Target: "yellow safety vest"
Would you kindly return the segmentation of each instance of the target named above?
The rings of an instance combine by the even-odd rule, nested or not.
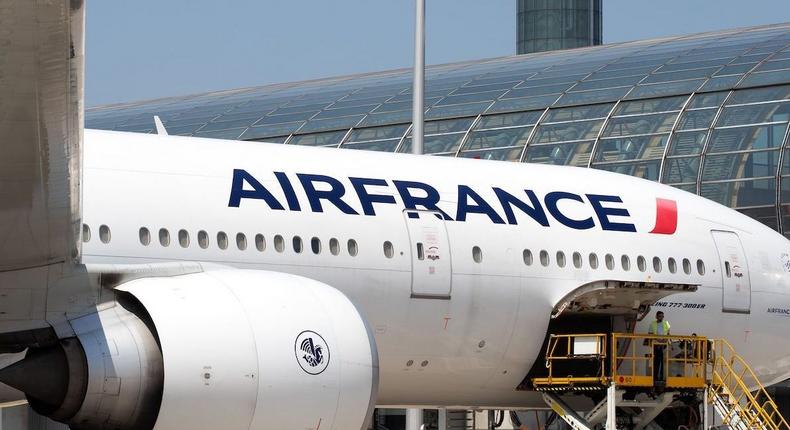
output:
[[[670,324],[665,320],[661,322],[662,326],[662,331],[663,335],[668,335],[670,331]],[[654,321],[650,324],[649,333],[650,334],[658,334],[658,321]]]

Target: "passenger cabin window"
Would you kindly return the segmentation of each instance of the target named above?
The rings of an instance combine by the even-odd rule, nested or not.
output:
[[[580,253],[578,252],[574,252],[573,255],[573,263],[574,267],[578,269],[582,267],[582,257]]]
[[[265,250],[266,246],[265,238],[262,234],[258,234],[255,236],[255,240],[256,248],[259,252],[263,252]]]
[[[481,263],[483,258],[482,251],[480,247],[475,245],[472,249],[472,253],[473,259],[476,263]]]
[[[597,269],[598,267],[598,259],[597,254],[593,253],[590,253],[589,256],[589,264],[592,269]]]
[[[624,271],[629,271],[630,269],[630,258],[626,255],[622,255],[621,258],[621,266]]]
[[[87,224],[83,224],[82,227],[82,241],[86,243],[90,241],[91,237],[91,232],[90,228]]]
[[[705,267],[704,262],[700,259],[698,259],[696,263],[697,269],[697,271],[699,275],[704,275],[705,273]]]
[[[321,242],[319,238],[315,237],[314,236],[311,240],[311,248],[312,252],[316,255],[320,254],[321,250]]]
[[[105,244],[109,243],[111,239],[111,233],[109,227],[106,225],[101,225],[99,231],[99,237],[101,242]]]
[[[222,250],[226,250],[228,246],[228,237],[226,233],[224,232],[218,232],[217,235],[217,243],[218,247]]]
[[[545,250],[541,250],[539,256],[540,254],[540,259],[541,265],[545,267],[549,265],[550,261],[548,252]]]
[[[237,233],[236,238],[236,242],[237,248],[241,251],[243,251],[247,249],[247,242],[246,235],[243,233]]]
[[[198,239],[198,244],[201,249],[206,249],[210,246],[208,233],[206,231],[200,230],[197,235]]]
[[[668,260],[668,269],[670,273],[675,274],[677,271],[677,264],[675,259],[671,257]]]
[[[145,227],[141,227],[139,230],[139,239],[140,243],[144,246],[148,246],[150,243],[151,239],[151,235],[149,229]]]
[[[357,256],[358,252],[358,246],[357,242],[353,239],[349,239],[347,243],[347,247],[349,255],[353,257]]]
[[[608,270],[613,270],[614,268],[614,259],[612,255],[610,254],[606,254],[605,257],[605,263]]]
[[[282,253],[284,250],[284,238],[280,235],[276,235],[274,238],[274,243],[275,249],[278,253]]]
[[[303,244],[302,240],[300,236],[294,236],[292,240],[292,246],[295,253],[302,253],[303,249]]]
[[[334,238],[331,238],[329,242],[330,249],[330,253],[335,256],[339,255],[340,251],[340,247],[338,239]]]
[[[652,264],[653,262],[653,268],[656,273],[660,273],[662,269],[661,259],[658,257],[653,257]]]
[[[559,250],[556,254],[556,260],[557,264],[560,268],[564,268],[566,264],[566,260],[564,252],[560,251]]]
[[[383,249],[385,257],[388,258],[393,258],[394,254],[394,250],[393,245],[390,241],[385,241],[383,245]]]
[[[640,255],[637,259],[637,265],[638,269],[640,272],[644,272],[647,270],[646,267],[646,261],[645,257]]]
[[[685,258],[682,260],[683,270],[686,275],[690,275],[691,273],[691,264],[689,260],[690,259]]]
[[[190,239],[189,234],[187,231],[182,229],[178,233],[178,237],[179,243],[182,248],[186,248],[188,247],[190,243]]]
[[[530,266],[533,264],[533,256],[532,252],[528,249],[524,249],[523,254],[522,252],[523,260],[525,265]]]
[[[168,230],[164,228],[163,228],[159,230],[159,239],[160,245],[164,247],[168,247],[170,244],[170,235]]]

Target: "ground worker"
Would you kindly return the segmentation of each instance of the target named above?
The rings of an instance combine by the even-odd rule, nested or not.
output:
[[[654,338],[651,343],[653,352],[653,373],[654,385],[664,385],[666,382],[666,368],[665,370],[666,352],[668,342],[662,341]],[[655,336],[666,336],[670,335],[670,323],[664,319],[664,313],[661,311],[656,312],[655,320],[651,322],[649,329],[648,334]]]

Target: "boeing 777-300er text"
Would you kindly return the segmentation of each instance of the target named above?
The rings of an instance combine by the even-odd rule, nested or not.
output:
[[[36,411],[78,429],[360,429],[377,405],[512,408],[546,407],[539,393],[518,388],[535,363],[543,365],[540,351],[548,334],[574,323],[582,332],[647,331],[647,320],[638,320],[651,309],[664,309],[674,331],[726,338],[743,353],[766,384],[790,377],[790,344],[785,323],[790,303],[790,241],[757,221],[698,196],[652,182],[596,170],[140,134],[83,130],[84,3],[79,0],[3,0],[0,15],[0,143],[0,351],[5,354],[0,381],[18,389]]]

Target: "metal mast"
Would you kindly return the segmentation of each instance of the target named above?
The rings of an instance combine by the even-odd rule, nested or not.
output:
[[[424,118],[424,84],[425,62],[425,36],[424,32],[425,10],[425,4],[424,0],[415,0],[416,4],[414,58],[413,103],[412,154],[423,154],[423,140],[424,130],[423,126]]]

